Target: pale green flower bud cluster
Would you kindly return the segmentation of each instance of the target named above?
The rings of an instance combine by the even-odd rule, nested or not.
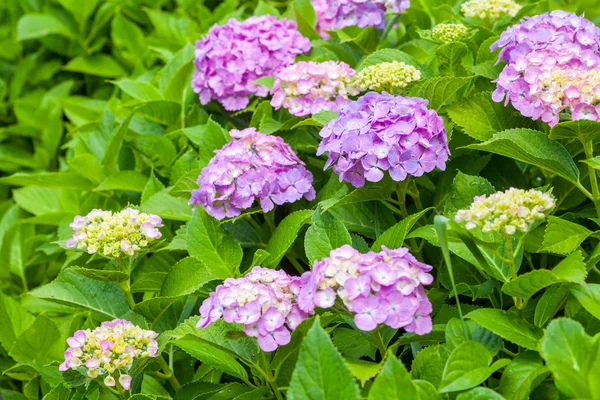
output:
[[[513,17],[521,10],[522,6],[518,4],[513,0],[469,0],[462,4],[461,9],[465,16],[471,18],[477,18],[485,20],[495,20],[507,15]]]
[[[476,197],[468,210],[459,210],[454,218],[456,222],[466,222],[465,229],[481,228],[483,232],[496,231],[502,234],[514,235],[518,231],[526,232],[533,223],[546,217],[545,212],[555,207],[555,201],[551,194],[532,189],[527,191],[520,189],[511,188],[504,192],[498,192],[489,196],[484,195]]]
[[[412,83],[421,79],[421,74],[419,70],[414,67],[403,62],[392,61],[394,62],[385,62],[367,67],[358,72],[354,80],[354,85],[362,91],[366,91],[387,92],[391,94],[397,94]]]
[[[462,24],[439,24],[434,27],[432,31],[432,38],[438,42],[445,44],[449,43],[453,43],[459,41],[465,37],[468,33],[468,28]]]
[[[74,221],[69,225],[74,231],[73,235],[66,243],[67,248],[75,248],[93,254],[100,252],[105,256],[113,258],[119,258],[124,255],[132,256],[145,247],[152,241],[161,237],[162,235],[158,228],[163,226],[161,218],[157,215],[142,213],[135,209],[127,208],[117,213],[96,209],[92,210],[88,215],[75,217]]]

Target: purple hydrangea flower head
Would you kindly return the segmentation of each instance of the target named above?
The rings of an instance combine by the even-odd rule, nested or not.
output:
[[[410,0],[313,0],[313,5],[317,13],[319,32],[336,28],[341,29],[348,26],[358,26],[362,28],[369,26],[373,26],[379,28],[383,28],[385,23],[385,14],[387,9],[397,13],[403,12],[410,7]]]
[[[196,69],[192,81],[193,90],[199,94],[200,102],[204,105],[215,99],[221,103],[227,111],[243,110],[249,103],[249,94],[264,97],[268,95],[268,88],[252,83],[260,77],[275,75],[280,69],[293,63],[296,55],[307,53],[311,47],[310,41],[299,33],[295,22],[285,19],[268,16],[252,17],[242,22],[232,19],[225,25],[212,27],[206,37],[196,43],[195,60]]]
[[[418,177],[437,168],[444,170],[449,153],[443,119],[433,110],[427,108],[428,101],[420,98],[393,96],[387,93],[370,92],[340,109],[338,117],[326,124],[320,133],[323,138],[316,155],[328,152],[328,159],[325,169],[333,165],[333,171],[343,180],[347,181],[356,187],[362,187],[366,181],[379,182],[387,170],[394,181],[402,181],[409,175]]]
[[[248,336],[257,337],[258,343],[262,350],[269,352],[289,343],[292,331],[307,317],[306,313],[299,308],[295,301],[300,289],[300,278],[288,276],[285,272],[261,267],[254,267],[249,273],[242,278],[228,278],[211,293],[209,298],[205,299],[200,308],[201,318],[197,324],[197,328],[203,328],[221,318],[230,323],[234,322],[245,325],[244,330]]]
[[[317,113],[324,110],[335,111],[348,102],[348,96],[358,95],[359,90],[350,83],[356,73],[347,63],[332,61],[318,63],[314,62],[299,62],[283,69],[277,75],[272,91],[273,97],[271,104],[276,110],[284,106],[292,114],[298,116],[304,116]]]
[[[128,373],[135,359],[153,358],[158,356],[158,344],[156,340],[158,333],[151,330],[145,330],[125,320],[117,319],[105,322],[93,330],[77,330],[73,336],[67,339],[68,348],[64,354],[65,360],[59,367],[60,372],[81,367],[87,368],[87,374],[91,379],[104,378],[105,386],[115,386],[117,380],[123,389],[129,390],[132,378]]]
[[[315,191],[312,185],[313,177],[304,164],[281,137],[266,135],[258,132],[253,127],[240,131],[234,129],[230,133],[233,139],[216,153],[209,163],[202,171],[198,179],[199,189],[192,192],[190,204],[199,204],[211,215],[218,219],[238,216],[243,209],[250,208],[256,199],[260,202],[263,211],[267,212],[273,209],[275,204],[280,205],[305,198],[309,200],[315,199]]]
[[[503,59],[507,63],[496,82],[497,88],[493,94],[493,99],[498,102],[503,101],[510,103],[525,116],[536,120],[540,118],[552,126],[558,123],[560,119],[559,113],[569,110],[573,120],[582,119],[600,120],[600,30],[591,22],[582,17],[562,11],[548,13],[525,19],[521,23],[507,29],[492,46],[492,50],[500,48],[499,61]]]
[[[335,302],[336,298],[340,298],[349,311],[353,313],[355,323],[360,330],[371,331],[382,323],[396,329],[400,328],[422,335],[431,332],[431,305],[422,286],[432,284],[433,278],[429,273],[433,267],[418,261],[406,248],[391,250],[382,246],[382,251],[378,253],[373,252],[362,254],[347,245],[331,251],[330,256],[315,263],[312,270],[303,274],[301,278],[301,287],[297,300],[298,307],[307,314],[313,314],[315,307],[330,308]]]

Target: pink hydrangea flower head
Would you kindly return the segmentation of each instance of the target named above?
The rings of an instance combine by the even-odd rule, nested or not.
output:
[[[295,22],[268,16],[252,17],[242,22],[232,19],[227,24],[210,28],[206,37],[196,42],[195,61],[196,70],[192,80],[192,87],[200,98],[200,102],[204,105],[216,98],[228,111],[236,111],[244,109],[249,104],[249,94],[264,97],[268,95],[268,88],[252,83],[259,78],[274,75],[281,69],[293,63],[295,56],[308,52],[311,48],[310,41],[299,33]]]
[[[347,63],[332,61],[318,63],[314,62],[299,62],[283,69],[278,73],[271,92],[273,96],[271,104],[276,110],[284,106],[292,114],[298,116],[304,116],[317,113],[324,110],[333,111],[338,111],[340,107],[348,102],[348,97],[357,95],[359,91],[351,82],[356,72]]]
[[[379,182],[384,176],[387,170],[394,181],[402,181],[409,175],[417,177],[429,172],[436,168],[444,170],[449,156],[446,133],[442,118],[433,110],[427,108],[428,101],[420,98],[393,96],[387,93],[370,92],[340,109],[338,117],[325,125],[319,134],[323,138],[316,155],[328,153],[328,159],[325,168],[333,167],[333,171],[343,180],[350,182],[354,187],[362,187],[366,181]]]
[[[76,331],[73,336],[67,339],[68,348],[64,354],[64,362],[60,364],[59,370],[64,372],[70,369],[75,369],[82,367],[86,367],[88,378],[101,378],[106,386],[115,386],[117,380],[123,389],[129,390],[132,378],[128,373],[135,359],[153,358],[158,356],[158,344],[155,339],[159,335],[151,330],[145,330],[128,321],[120,319],[115,320],[103,322],[100,327],[94,329],[80,330]]]
[[[362,28],[369,26],[373,26],[379,28],[383,28],[385,24],[385,14],[387,10],[397,13],[401,13],[410,7],[410,0],[313,0],[313,5],[317,14],[317,26],[319,33],[336,28],[341,29],[348,26],[358,26]]]
[[[231,278],[227,279],[210,294],[209,298],[205,299],[200,308],[201,318],[197,324],[197,328],[204,328],[221,318],[230,323],[239,323],[245,325],[244,330],[248,336],[257,337],[258,343],[261,349],[268,352],[274,351],[280,346],[286,345],[290,341],[291,333],[308,315],[296,305],[296,298],[300,290],[300,278],[290,276],[283,271],[259,267],[255,267],[242,278],[235,279]]]
[[[504,60],[507,64],[496,81],[497,87],[493,94],[493,99],[498,102],[510,103],[525,116],[535,120],[540,119],[552,126],[558,123],[562,112],[569,111],[573,120],[582,119],[600,120],[597,106],[600,102],[600,29],[587,19],[562,11],[554,11],[533,17],[524,19],[521,23],[507,29],[492,46],[492,50],[500,48],[499,61]]]
[[[259,200],[263,211],[267,212],[274,208],[275,204],[280,205],[297,201],[304,197],[308,200],[315,199],[315,191],[312,186],[313,178],[303,163],[281,137],[262,134],[252,127],[241,131],[231,130],[232,140],[216,153],[209,163],[202,171],[198,179],[199,189],[192,192],[190,204],[199,204],[211,215],[218,219],[238,216],[243,209],[250,208],[255,200]]]
[[[370,252],[363,255],[349,245],[331,251],[330,256],[315,263],[312,270],[303,274],[301,278],[301,287],[298,297],[298,307],[307,314],[313,313],[315,307],[328,308],[333,306],[336,298],[340,298],[349,311],[353,313],[356,326],[361,330],[370,331],[383,324],[396,329],[401,328],[421,335],[431,331],[431,306],[422,286],[432,284],[433,278],[429,273],[433,267],[418,261],[406,248],[391,250],[383,247],[380,253]],[[325,302],[321,299],[330,297],[334,298]]]

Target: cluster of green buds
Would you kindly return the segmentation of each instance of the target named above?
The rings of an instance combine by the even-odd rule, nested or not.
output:
[[[461,9],[464,15],[469,18],[477,18],[490,21],[496,20],[506,15],[513,17],[521,10],[522,6],[518,4],[513,0],[469,0],[462,4]]]
[[[394,62],[385,62],[366,67],[357,73],[354,80],[354,85],[362,91],[367,91],[386,92],[397,95],[405,89],[412,83],[421,79],[421,72],[416,68],[403,62],[392,61]]]
[[[100,327],[96,327],[93,331],[89,329],[76,331],[73,336],[67,339],[68,348],[64,354],[65,360],[59,367],[60,371],[82,368],[86,369],[88,377],[92,378],[103,377],[105,386],[114,387],[117,379],[123,389],[129,390],[132,378],[128,373],[132,366],[135,359],[153,358],[158,356],[158,345],[155,339],[159,334],[151,330],[145,330],[127,320],[115,319],[116,320],[103,322]]]
[[[95,209],[85,216],[77,216],[69,226],[75,231],[72,236],[66,243],[66,247],[86,251],[90,254],[94,254],[100,251],[104,256],[118,259],[124,255],[132,256],[143,248],[148,246],[150,242],[163,236],[157,228],[163,226],[161,218],[157,215],[142,213],[136,209],[127,208],[117,213]]]
[[[454,218],[456,222],[466,222],[465,228],[469,230],[477,228],[481,228],[483,232],[496,231],[502,234],[512,235],[519,231],[526,232],[533,223],[546,217],[545,212],[555,207],[555,200],[550,194],[533,189],[527,191],[520,189],[511,188],[504,192],[498,192],[489,196],[484,195],[476,197],[468,210],[459,210]]]
[[[452,43],[459,41],[467,36],[468,32],[468,28],[464,25],[460,23],[454,24],[439,24],[434,27],[431,34],[433,39],[438,42],[443,44]]]

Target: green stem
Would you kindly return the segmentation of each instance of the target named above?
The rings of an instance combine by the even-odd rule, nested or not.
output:
[[[264,363],[265,377],[267,380],[277,400],[284,400],[277,385],[276,380],[272,373],[272,370],[268,356],[266,353],[261,351],[261,355]]]
[[[381,334],[381,327],[378,327],[374,332],[374,336],[376,340],[376,345],[378,349],[383,360],[387,351],[387,348],[384,343]]]
[[[300,274],[302,274],[307,271],[300,265],[296,258],[291,255],[287,254],[286,257],[294,267]]]
[[[595,168],[588,164],[589,177],[591,185],[592,191],[592,200],[594,204],[598,217],[600,217],[600,192],[597,179],[597,174]],[[583,144],[586,157],[588,160],[593,158],[594,154],[593,142],[590,140],[586,140]]]
[[[509,267],[510,269],[510,273],[511,279],[515,279],[517,277],[517,273],[516,266],[514,258],[514,252],[512,242],[512,237],[509,235],[504,235],[506,242],[507,251]]]
[[[181,389],[181,385],[175,376],[173,371],[172,369],[167,363],[161,355],[157,358],[160,366],[164,373],[166,378],[170,383],[175,391],[177,391]]]
[[[121,287],[124,293],[128,303],[131,309],[133,310],[136,304],[131,291],[131,272],[134,259],[131,256],[129,259],[127,270],[123,271],[123,267],[122,263],[120,259],[117,260],[117,264],[120,270],[122,271],[127,273],[128,277],[121,285]]]
[[[387,37],[392,29],[396,24],[399,20],[401,16],[400,14],[395,14],[392,18],[386,25],[382,34],[380,41],[380,45],[384,42]]]

